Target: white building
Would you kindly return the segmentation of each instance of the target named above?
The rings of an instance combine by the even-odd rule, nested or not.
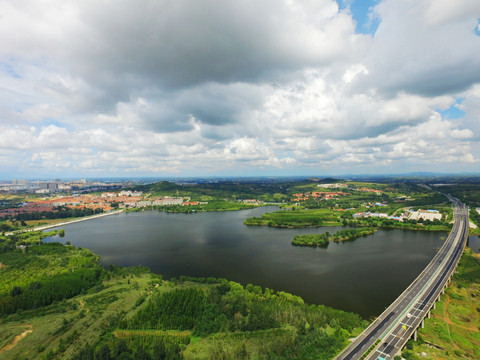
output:
[[[318,184],[317,187],[326,188],[343,188],[348,187],[348,185],[344,183],[334,183],[330,184]]]
[[[166,197],[162,199],[156,199],[152,201],[152,205],[161,206],[178,205],[182,205],[184,201],[183,200],[182,198],[170,198]]]
[[[432,220],[441,220],[443,215],[436,210],[423,210],[419,209],[418,211],[414,211],[410,212],[410,214],[408,218],[410,220],[417,220],[421,219],[434,221]]]

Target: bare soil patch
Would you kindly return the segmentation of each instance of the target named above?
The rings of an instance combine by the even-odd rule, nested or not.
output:
[[[10,343],[6,345],[1,349],[0,348],[0,353],[10,350],[16,346],[20,340],[21,340],[26,337],[29,333],[33,332],[32,325],[25,325],[29,328],[23,332],[15,337]]]

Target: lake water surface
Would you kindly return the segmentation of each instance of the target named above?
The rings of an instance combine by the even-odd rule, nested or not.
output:
[[[478,254],[479,252],[480,254],[480,237],[478,236],[470,236],[468,240],[467,246],[474,252]]]
[[[138,265],[148,266],[152,271],[168,278],[182,275],[224,278],[246,284],[250,283],[299,295],[309,303],[322,304],[358,313],[367,318],[381,313],[409,284],[423,269],[442,245],[446,233],[396,230],[380,230],[373,235],[342,243],[331,243],[327,249],[296,247],[290,243],[294,235],[329,232],[333,233],[341,228],[280,229],[264,227],[247,227],[242,223],[246,218],[277,210],[270,207],[240,211],[187,214],[170,214],[154,211],[119,214],[63,226],[66,232],[63,242],[70,241],[75,246],[88,248],[100,256],[103,264],[113,264],[125,266]]]

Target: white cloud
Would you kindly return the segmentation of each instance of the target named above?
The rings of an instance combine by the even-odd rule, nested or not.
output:
[[[345,71],[345,72],[342,78],[344,82],[349,83],[350,83],[360,74],[368,74],[368,69],[362,64],[356,64],[351,66]]]
[[[381,24],[374,36],[355,34],[355,23],[348,12],[339,10],[336,1],[257,1],[209,0],[198,4],[183,0],[137,2],[126,0],[120,4],[108,1],[59,1],[27,3],[13,0],[1,2],[0,43],[0,164],[6,174],[32,171],[43,176],[55,172],[114,175],[129,174],[153,175],[178,174],[266,174],[277,169],[335,173],[376,171],[397,172],[409,169],[461,171],[480,159],[480,48],[474,30],[480,16],[478,1],[430,0],[409,1],[383,0],[373,9]],[[466,116],[456,119],[442,118],[441,112],[458,101]]]
[[[427,95],[435,95],[459,92],[480,81],[480,50],[477,37],[472,30],[478,22],[480,7],[476,0],[449,0],[435,1],[431,0],[407,1],[384,0],[374,9],[381,20],[369,53],[368,59],[365,63],[372,75],[364,83],[392,92],[402,91]]]
[[[427,9],[426,10],[426,18],[429,24],[444,24],[448,22],[457,21],[467,18],[471,18],[472,14],[480,14],[480,3],[475,0],[430,0],[426,2]]]
[[[452,130],[452,136],[457,139],[466,139],[471,138],[475,135],[474,134],[470,129],[466,129],[458,130],[460,129],[456,129]]]

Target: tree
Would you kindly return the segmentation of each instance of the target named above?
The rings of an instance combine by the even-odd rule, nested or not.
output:
[[[141,345],[137,345],[137,347],[134,352],[133,357],[136,360],[150,360],[152,359],[150,355],[145,351]]]
[[[165,345],[163,342],[164,341],[157,341],[153,346],[153,358],[156,359],[161,360],[166,358],[166,354]]]
[[[242,344],[235,352],[234,358],[240,360],[249,360],[250,358],[250,356],[247,350],[245,343],[242,343]]]
[[[13,297],[19,296],[22,292],[22,291],[21,287],[15,286],[11,291],[10,295]]]
[[[128,349],[126,341],[124,339],[120,339],[114,343],[113,353],[113,357],[116,359],[120,357],[120,355],[126,352],[128,352]]]
[[[110,349],[107,344],[102,344],[95,352],[94,360],[111,360],[113,359],[110,352]]]

